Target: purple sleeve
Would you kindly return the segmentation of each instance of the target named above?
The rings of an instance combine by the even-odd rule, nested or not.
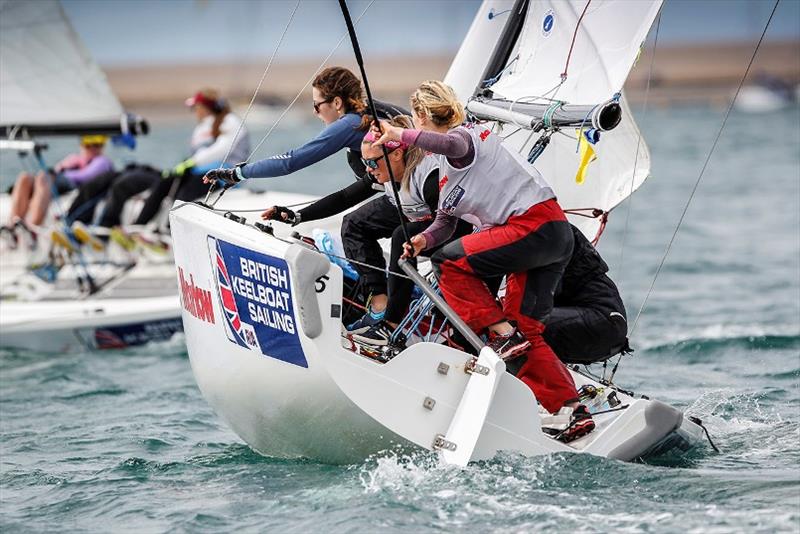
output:
[[[448,240],[454,234],[459,218],[448,214],[438,210],[434,221],[422,234],[426,241],[426,249],[430,249]]]
[[[87,165],[81,169],[64,171],[63,175],[74,184],[78,185],[88,181],[102,174],[109,172],[113,170],[113,164],[109,158],[105,156],[97,156]]]
[[[470,134],[462,128],[456,128],[446,133],[440,133],[410,129],[404,131],[401,138],[403,142],[415,145],[427,151],[447,156],[449,163],[455,168],[462,168],[471,164],[474,158],[474,148]]]

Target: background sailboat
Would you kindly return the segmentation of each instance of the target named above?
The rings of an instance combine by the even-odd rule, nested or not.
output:
[[[121,133],[146,134],[148,127],[141,117],[127,114],[111,89],[104,73],[91,57],[67,18],[58,0],[44,0],[30,1],[4,0],[0,6],[0,131],[8,140],[27,139],[40,135],[77,135],[93,133],[117,134]]]

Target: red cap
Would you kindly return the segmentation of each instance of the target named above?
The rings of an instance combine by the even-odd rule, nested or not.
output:
[[[201,92],[197,92],[196,94],[189,98],[185,100],[185,106],[192,107],[196,105],[201,104],[210,109],[214,109],[217,104],[216,100],[210,98],[205,95]]]

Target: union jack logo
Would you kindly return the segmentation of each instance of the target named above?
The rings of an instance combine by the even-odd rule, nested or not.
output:
[[[219,243],[215,239],[216,267],[219,293],[222,307],[226,321],[230,327],[231,333],[233,337],[231,340],[244,347],[249,347],[243,337],[243,331],[242,324],[236,304],[229,274],[220,249]]]

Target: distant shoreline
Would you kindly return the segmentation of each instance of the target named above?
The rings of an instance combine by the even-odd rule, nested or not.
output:
[[[265,63],[195,64],[109,67],[105,70],[112,87],[126,108],[140,112],[155,110],[161,113],[182,113],[181,102],[201,87],[215,87],[235,103],[246,103],[251,97],[264,70]],[[689,104],[724,105],[730,98],[745,69],[753,50],[754,43],[717,43],[705,45],[662,46],[657,49],[647,100],[651,105],[662,106]],[[366,58],[372,88],[377,97],[403,103],[421,80],[444,78],[453,55],[442,55]],[[259,94],[260,102],[281,106],[289,103],[306,83],[319,65],[318,60],[302,60],[294,63],[275,63]],[[768,74],[795,85],[800,84],[800,41],[778,41],[763,43],[749,76]],[[641,102],[645,95],[651,62],[650,48],[642,53],[629,78],[625,88],[630,102]],[[328,64],[344,65],[356,70],[355,62],[349,58],[331,59]],[[301,104],[305,105],[311,96],[309,88],[300,95]]]

